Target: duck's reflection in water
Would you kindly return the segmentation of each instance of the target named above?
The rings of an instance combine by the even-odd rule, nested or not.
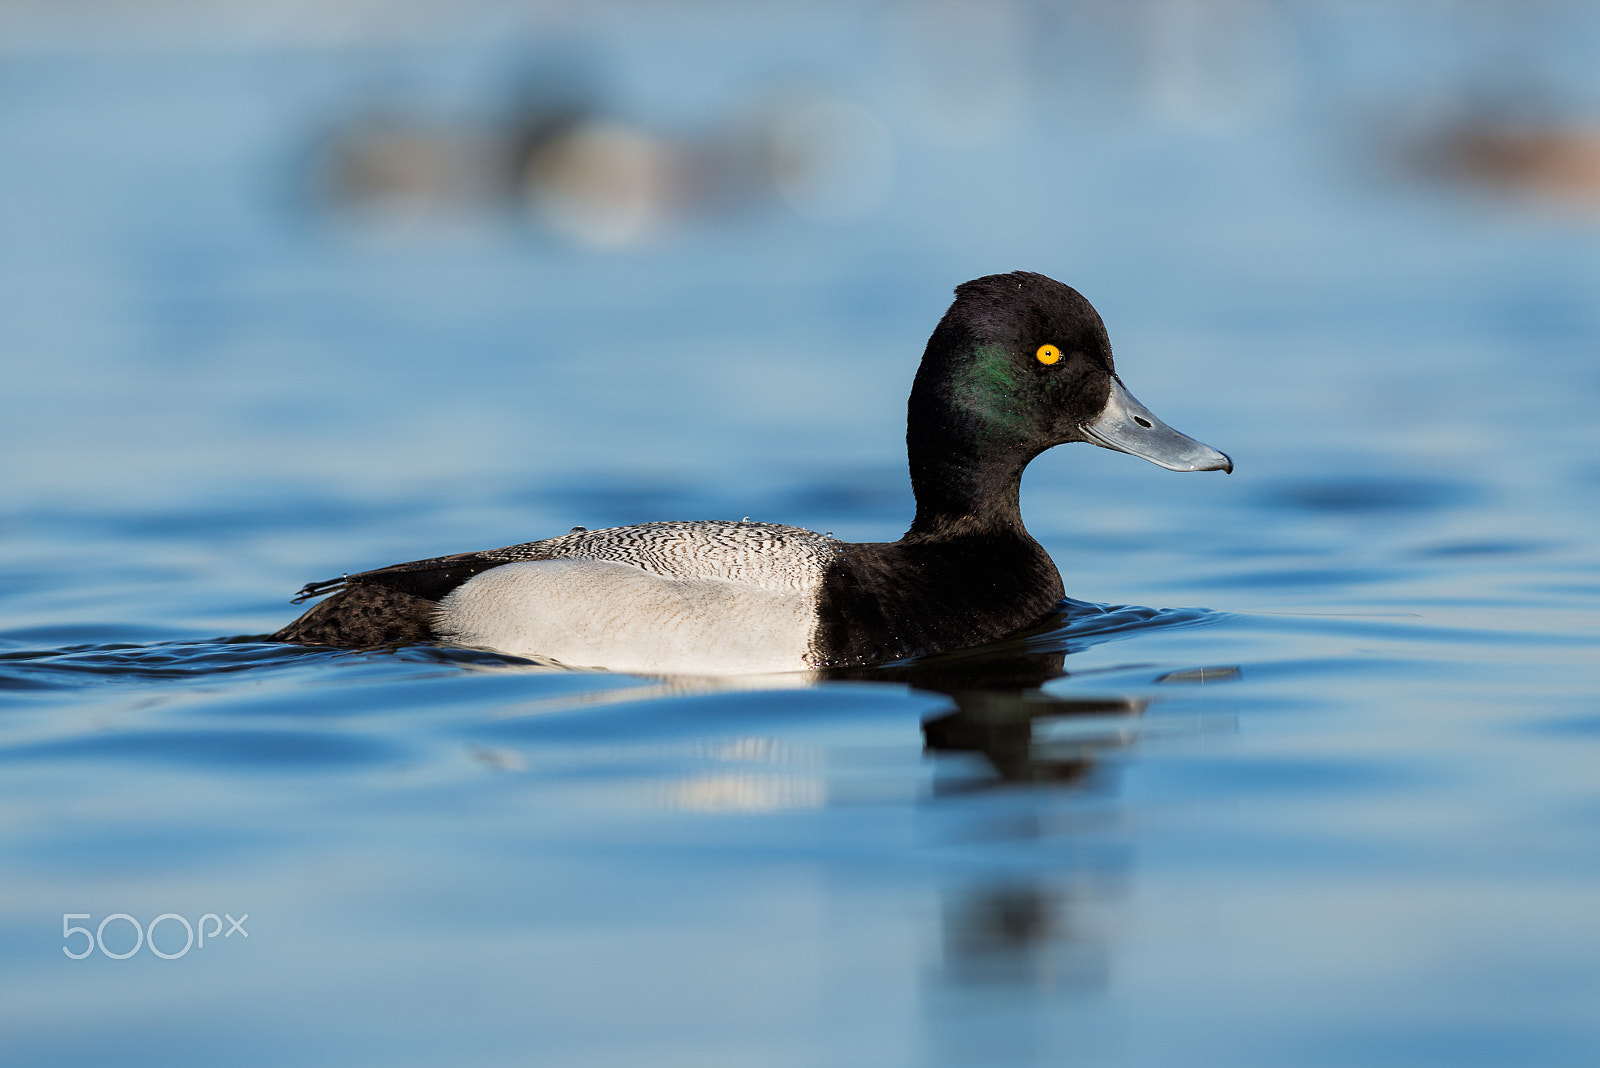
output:
[[[1128,883],[1132,848],[1114,810],[1104,804],[1113,784],[1103,756],[1132,743],[1148,699],[1115,694],[1077,698],[1048,693],[1044,684],[1065,676],[1063,651],[1031,652],[1013,647],[877,670],[920,689],[946,694],[955,707],[926,717],[922,725],[925,750],[942,766],[934,778],[931,821],[941,840],[934,845],[960,858],[940,882],[937,930],[921,985],[922,1061],[933,1064],[1035,1063],[1047,1050],[1064,1048],[1057,1030],[1080,997],[1105,989],[1111,974],[1113,915]]]
[[[921,1001],[927,1064],[1032,1063],[1067,1045],[1095,1045],[1072,1007],[1110,985],[1117,915],[1132,878],[1133,842],[1115,800],[1111,753],[1125,749],[1155,725],[1145,721],[1148,697],[1111,693],[1077,698],[1050,692],[1045,685],[1066,676],[1064,651],[1032,651],[1014,645],[879,669],[857,676],[890,679],[948,696],[955,707],[927,717],[922,723],[925,751],[951,768],[935,776],[932,801],[941,846],[962,858],[941,884],[937,946],[923,980]],[[1161,685],[1231,680],[1239,669],[1224,667],[1172,672],[1151,679]]]
[[[1042,881],[1010,882],[1004,880],[945,892],[942,903],[941,981],[962,985],[995,984],[1029,986],[1065,992],[1098,990],[1106,985],[1109,977],[1109,939],[1103,924],[1095,923],[1096,895],[1105,896],[1111,891]]]
[[[837,676],[903,682],[917,689],[944,694],[954,702],[955,709],[928,717],[922,724],[925,751],[936,754],[972,753],[983,757],[984,771],[936,778],[936,797],[1018,783],[1053,783],[1082,787],[1094,783],[1098,752],[1128,746],[1135,738],[1134,722],[1150,703],[1145,698],[1120,696],[1070,697],[1053,695],[1041,689],[1046,682],[1065,676],[1065,652],[1006,651],[953,655]]]
[[[1091,1010],[1112,980],[1119,912],[1128,892],[1129,863],[1126,857],[1116,866],[1026,875],[993,873],[987,878],[946,886],[941,893],[936,948],[919,984],[920,1062],[932,1065],[1055,1064],[1064,1050],[1078,1049],[1090,1060],[1100,1037],[1092,1030],[1103,1023]]]

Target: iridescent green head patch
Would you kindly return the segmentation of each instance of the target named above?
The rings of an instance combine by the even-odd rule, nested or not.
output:
[[[1003,345],[990,342],[976,349],[960,377],[958,387],[968,408],[980,417],[980,423],[1006,437],[1022,437],[1028,435],[1032,427],[1023,393],[1027,387],[1022,369]]]

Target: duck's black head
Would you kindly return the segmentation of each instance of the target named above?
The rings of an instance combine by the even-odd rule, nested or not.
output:
[[[1232,470],[1227,456],[1169,428],[1130,396],[1116,376],[1109,339],[1099,315],[1081,293],[1041,274],[1020,272],[983,277],[957,286],[955,300],[931,336],[915,381],[908,412],[908,446],[919,511],[911,532],[930,534],[956,526],[1022,525],[1016,499],[1023,467],[1041,452],[1058,444],[1083,441],[1137,455],[1173,470]]]

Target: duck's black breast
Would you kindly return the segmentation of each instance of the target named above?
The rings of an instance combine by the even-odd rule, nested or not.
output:
[[[1065,596],[1059,573],[1046,551],[1023,531],[1006,531],[919,540],[909,537],[897,543],[846,543],[828,568],[819,593],[812,656],[816,667],[856,666],[967,647],[996,640],[1045,618]]]

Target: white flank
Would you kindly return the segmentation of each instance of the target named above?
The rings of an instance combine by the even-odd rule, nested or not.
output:
[[[810,581],[780,588],[711,577],[676,578],[658,575],[629,564],[608,560],[562,558],[505,564],[473,577],[440,601],[437,628],[452,643],[556,661],[565,665],[635,673],[734,674],[803,670],[815,622],[820,569]]]

